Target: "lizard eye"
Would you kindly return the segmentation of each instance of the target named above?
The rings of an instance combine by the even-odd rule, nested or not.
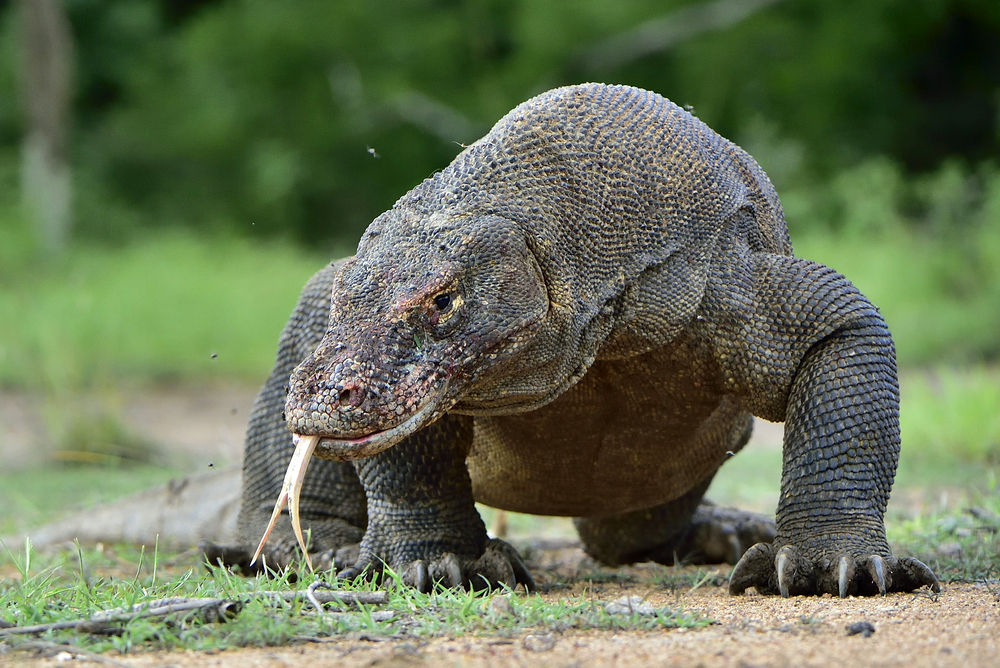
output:
[[[452,305],[452,299],[451,295],[447,293],[437,295],[434,299],[434,304],[438,311],[443,312],[448,311]]]

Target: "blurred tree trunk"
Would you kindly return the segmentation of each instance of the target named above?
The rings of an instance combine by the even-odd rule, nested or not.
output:
[[[73,55],[72,33],[62,0],[18,0],[21,23],[22,76],[25,131],[22,149],[22,192],[27,208],[37,227],[41,241],[47,251],[57,253],[63,251],[68,244],[72,223],[72,180],[69,156]]]

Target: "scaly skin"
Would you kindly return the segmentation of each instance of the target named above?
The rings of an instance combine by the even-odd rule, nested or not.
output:
[[[550,91],[519,106],[446,168],[412,190],[368,227],[353,258],[314,279],[284,335],[276,369],[261,395],[248,437],[240,547],[213,554],[241,565],[262,531],[292,446],[289,433],[279,436],[277,389],[291,371],[284,413],[292,433],[320,436],[316,457],[355,464],[328,463],[305,479],[303,519],[313,533],[311,551],[330,554],[364,536],[345,577],[390,566],[416,587],[532,583],[513,548],[488,538],[473,501],[517,511],[575,516],[586,549],[605,563],[681,557],[731,561],[746,551],[734,572],[730,589],[802,594],[866,594],[939,585],[926,565],[892,556],[885,539],[883,517],[899,453],[898,400],[894,348],[879,312],[847,280],[826,267],[793,257],[779,201],[767,177],[747,154],[662,97],[634,88],[589,84]],[[787,423],[777,529],[766,519],[700,502],[713,474],[748,438],[752,414]],[[288,533],[264,554],[279,566],[292,557]],[[316,298],[316,287],[333,281],[329,309]]]

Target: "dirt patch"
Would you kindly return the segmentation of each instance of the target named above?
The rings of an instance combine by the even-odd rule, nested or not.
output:
[[[211,654],[203,652],[149,652],[114,659],[130,666],[194,666],[249,667],[335,665],[344,668],[367,666],[511,666],[534,665],[561,666],[599,665],[616,666],[794,666],[825,667],[858,665],[871,666],[995,666],[1000,652],[1000,613],[997,589],[983,584],[948,585],[940,595],[933,598],[925,594],[893,594],[883,598],[781,598],[752,595],[731,597],[720,587],[703,588],[678,596],[639,585],[616,586],[595,596],[605,601],[627,594],[643,595],[655,606],[670,605],[705,614],[718,622],[704,629],[679,629],[650,632],[575,631],[504,638],[493,637],[387,640],[357,634],[329,642],[301,644],[288,647],[234,650]],[[17,664],[28,666],[67,666],[65,654],[62,659],[20,658]],[[870,636],[848,634],[847,626],[867,621],[876,632]]]
[[[242,460],[242,447],[246,425],[257,390],[256,386],[232,383],[207,385],[119,388],[73,397],[73,411],[81,415],[102,415],[119,422],[125,429],[147,441],[161,452],[164,462],[202,472],[210,461],[215,467],[239,466]],[[25,392],[0,391],[0,457],[8,470],[16,470],[44,462],[51,456],[59,438],[58,432],[67,412],[54,398]]]

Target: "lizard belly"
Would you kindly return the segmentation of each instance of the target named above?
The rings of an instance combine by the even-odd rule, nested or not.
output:
[[[475,500],[495,507],[523,513],[569,516],[601,515],[647,508],[677,498],[715,472],[731,450],[738,449],[747,436],[751,417],[732,397],[722,394],[703,378],[705,371],[688,356],[692,351],[685,346],[673,346],[671,351],[657,351],[631,359],[596,363],[577,385],[540,410],[507,416],[476,417],[474,442],[468,460]]]

